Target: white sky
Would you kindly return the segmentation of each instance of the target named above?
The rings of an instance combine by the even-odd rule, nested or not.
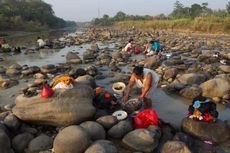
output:
[[[79,22],[86,21],[90,21],[94,18],[98,17],[98,16],[102,17],[104,14],[108,14],[109,16],[113,16],[119,11],[121,11],[127,14],[132,15],[157,15],[163,13],[168,14],[172,12],[174,4],[177,0],[43,0],[46,2],[52,5],[55,12],[56,16],[63,18],[66,20],[71,20]],[[180,0],[180,2],[186,6],[190,6],[192,4],[196,3],[201,4],[204,2],[208,2],[210,8],[215,9],[225,9],[227,4],[229,0]]]

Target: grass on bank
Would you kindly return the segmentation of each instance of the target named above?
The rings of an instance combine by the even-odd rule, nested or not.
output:
[[[165,20],[161,20],[141,21],[124,21],[115,23],[114,27],[121,28],[129,28],[133,26],[136,28],[147,30],[165,30],[172,31],[191,32],[209,33],[213,33],[230,34],[230,16],[223,18],[212,16],[208,17],[197,17],[194,19],[189,19],[185,18],[185,19]]]

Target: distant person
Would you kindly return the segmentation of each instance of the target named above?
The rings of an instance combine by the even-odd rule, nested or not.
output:
[[[152,40],[150,41],[143,46],[145,47],[144,54],[146,54],[150,53],[151,49],[152,44],[153,46],[153,41]]]
[[[142,88],[142,92],[140,96],[138,98],[139,100],[143,99],[145,106],[145,108],[152,108],[152,102],[154,91],[158,84],[159,78],[158,74],[154,71],[146,68],[144,68],[140,66],[136,66],[133,70],[128,86],[123,99],[125,103],[127,100],[128,102],[128,98],[131,91],[135,83],[138,86],[136,87]]]
[[[130,39],[128,43],[125,47],[125,49],[124,49],[126,53],[131,51],[132,49],[132,45],[133,39]]]
[[[146,55],[150,56],[153,55],[158,55],[162,48],[161,47],[160,43],[159,42],[155,40],[154,42],[153,40],[152,46],[151,44],[150,50]]]
[[[44,40],[39,37],[38,36],[37,41],[38,48],[44,48],[45,44]]]

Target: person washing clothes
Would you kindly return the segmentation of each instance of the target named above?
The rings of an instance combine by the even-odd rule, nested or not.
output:
[[[161,50],[161,46],[159,42],[154,40],[153,42],[152,40],[152,46],[151,44],[150,51],[145,55],[151,56],[149,55],[159,54],[159,53]]]
[[[45,44],[46,45],[44,40],[39,37],[37,39],[37,44],[38,48],[44,48]]]
[[[127,45],[125,46],[124,51],[127,53],[131,51],[132,49],[132,45],[133,39],[130,39]]]
[[[159,78],[158,74],[154,71],[150,69],[144,68],[140,66],[136,66],[133,70],[129,83],[127,89],[123,98],[124,102],[127,102],[128,100],[129,95],[135,83],[138,86],[136,87],[142,88],[142,94],[139,96],[138,97],[139,100],[143,99],[145,107],[146,108],[152,108],[152,100],[154,92],[154,89],[157,88],[158,83],[159,79]]]

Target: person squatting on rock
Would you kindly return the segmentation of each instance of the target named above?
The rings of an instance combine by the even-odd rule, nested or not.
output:
[[[132,48],[132,45],[133,39],[130,39],[128,43],[125,47],[124,50],[126,53],[131,52]]]
[[[152,108],[152,100],[154,92],[154,90],[157,86],[158,84],[159,78],[158,74],[154,71],[146,68],[144,68],[140,66],[136,66],[133,70],[128,86],[123,99],[125,103],[126,102],[128,101],[128,98],[134,84],[136,84],[138,88],[142,88],[142,94],[137,98],[140,100],[144,99],[143,100],[145,105],[145,108]]]

